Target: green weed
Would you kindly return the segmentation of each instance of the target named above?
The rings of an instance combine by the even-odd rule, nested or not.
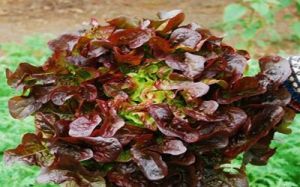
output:
[[[236,43],[236,47],[250,50],[252,54],[261,55],[268,50],[272,49],[271,52],[278,52],[282,49],[289,49],[289,52],[294,52],[299,51],[300,33],[300,21],[299,17],[300,13],[300,0],[239,0],[234,3],[228,4],[225,8],[222,23],[216,25],[217,28],[223,31],[226,35],[225,40],[230,42],[234,41]]]

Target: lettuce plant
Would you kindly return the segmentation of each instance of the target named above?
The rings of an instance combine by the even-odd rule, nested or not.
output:
[[[233,186],[248,186],[247,178],[244,171],[246,164],[264,165],[275,152],[269,145],[276,131],[287,132],[288,125],[294,117],[294,111],[288,107],[291,97],[283,85],[291,72],[288,61],[278,56],[266,56],[259,60],[261,72],[254,76],[243,77],[250,55],[245,51],[236,49],[222,42],[222,38],[213,35],[210,31],[195,24],[181,25],[185,15],[177,9],[169,12],[160,12],[158,20],[119,17],[108,21],[106,25],[101,25],[95,20],[91,20],[91,28],[78,34],[66,34],[48,43],[53,54],[42,66],[35,66],[22,62],[14,72],[6,70],[7,82],[11,87],[23,91],[21,95],[9,99],[9,111],[14,118],[21,119],[31,115],[35,117],[35,133],[24,134],[22,142],[17,148],[6,151],[4,159],[8,163],[20,161],[30,165],[36,165],[42,168],[37,181],[43,183],[51,182],[73,186]],[[244,152],[243,166],[234,173],[224,171],[222,165],[227,163]]]

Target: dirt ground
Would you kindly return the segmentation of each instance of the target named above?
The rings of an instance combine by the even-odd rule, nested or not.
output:
[[[56,35],[68,32],[74,32],[78,30],[88,23],[92,17],[97,19],[102,22],[109,18],[111,18],[122,15],[127,15],[140,17],[153,18],[155,17],[158,11],[163,10],[182,9],[186,14],[186,21],[189,22],[193,21],[203,26],[208,27],[217,21],[221,21],[224,7],[227,4],[235,0],[0,0],[0,42],[20,42],[24,36],[33,35],[39,33],[48,33]]]

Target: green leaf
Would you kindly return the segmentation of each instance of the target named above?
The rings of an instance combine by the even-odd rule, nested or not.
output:
[[[283,19],[292,19],[293,17],[293,15],[289,13],[288,13],[284,15]]]
[[[281,35],[274,29],[270,29],[268,35],[270,36],[269,40],[273,42],[279,42],[281,39]]]
[[[279,7],[280,5],[283,9],[284,8],[291,5],[292,2],[293,4],[293,0],[280,0],[279,3]]]
[[[266,0],[266,2],[271,3],[277,5],[279,5],[281,3],[279,2],[283,0]]]
[[[143,123],[140,118],[140,117],[137,113],[129,111],[124,111],[126,110],[122,111],[121,110],[120,114],[126,121],[130,122],[130,124],[140,127],[143,127]]]
[[[236,21],[243,17],[246,13],[247,12],[247,8],[239,4],[238,4],[232,3],[234,4],[231,4],[225,7],[224,15],[223,18],[224,22],[231,22]]]
[[[300,38],[300,22],[298,22],[300,21],[296,22],[291,25],[291,29],[293,33],[296,37]]]
[[[261,71],[260,70],[260,69],[258,61],[256,60],[251,59],[250,61],[249,59],[248,66],[248,67],[244,75],[247,76],[254,76]]]
[[[131,154],[129,150],[124,150],[126,151],[122,151],[116,161],[119,162],[129,162],[131,159]]]
[[[269,14],[270,11],[269,6],[266,2],[260,1],[261,2],[252,3],[251,6],[254,10],[262,16],[264,17],[268,14]]]
[[[263,40],[257,40],[256,43],[259,47],[264,48],[268,46],[268,43]]]
[[[85,80],[86,79],[90,78],[91,74],[89,72],[82,70],[84,69],[80,69],[76,72],[78,76]]]
[[[296,0],[296,7],[299,14],[300,12],[300,0]]]
[[[242,34],[242,38],[247,39],[245,40],[250,40],[256,37],[256,34],[259,29],[262,28],[262,25],[260,21],[255,21],[257,22],[253,22],[249,24],[247,28],[246,28]]]

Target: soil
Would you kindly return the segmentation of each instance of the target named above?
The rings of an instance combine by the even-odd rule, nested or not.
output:
[[[0,43],[5,42],[20,42],[24,36],[33,35],[39,33],[48,33],[56,35],[68,32],[75,32],[85,26],[88,25],[91,18],[96,18],[98,21],[103,22],[107,19],[122,15],[151,18],[155,18],[156,13],[161,10],[182,9],[186,14],[186,22],[196,22],[205,27],[209,27],[219,21],[221,21],[224,7],[229,3],[234,2],[234,0],[150,0],[0,0]]]

